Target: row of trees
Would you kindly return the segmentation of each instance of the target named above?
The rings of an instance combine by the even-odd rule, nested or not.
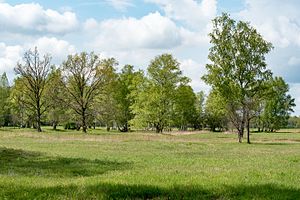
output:
[[[213,131],[220,131],[229,129],[233,124],[230,117],[230,112],[225,99],[218,90],[212,89],[206,99],[203,92],[195,93],[189,85],[189,79],[183,76],[179,68],[179,63],[170,54],[164,54],[152,60],[145,76],[143,71],[135,71],[133,66],[125,65],[119,73],[116,72],[117,61],[113,58],[100,60],[97,55],[84,53],[68,57],[61,68],[50,67],[49,56],[45,56],[41,62],[37,50],[26,52],[24,65],[17,64],[16,71],[20,76],[14,80],[14,85],[10,88],[5,72],[1,77],[1,101],[2,105],[1,120],[1,126],[16,125],[23,127],[34,127],[41,132],[41,123],[52,124],[55,130],[58,124],[67,124],[73,122],[86,133],[88,126],[93,126],[100,123],[107,126],[108,130],[114,126],[123,132],[129,131],[130,124],[137,128],[155,128],[157,132],[175,127],[181,130],[186,130],[190,127],[194,129],[209,128]],[[293,100],[288,93],[288,86],[281,77],[270,78],[266,83],[264,97],[257,105],[256,116],[250,127],[256,127],[261,131],[273,131],[286,126]]]
[[[273,77],[271,71],[266,68],[265,55],[273,48],[271,44],[265,41],[257,31],[247,23],[234,21],[226,14],[222,15],[213,20],[213,30],[210,34],[212,47],[210,49],[208,57],[210,61],[206,66],[208,73],[201,78],[213,88],[205,101],[203,92],[195,93],[189,84],[190,79],[182,75],[179,62],[170,54],[163,54],[154,58],[150,63],[145,74],[142,70],[136,71],[132,65],[126,65],[117,73],[118,62],[113,58],[101,59],[96,54],[83,52],[79,54],[71,55],[57,68],[51,64],[51,59],[49,55],[40,56],[37,49],[27,51],[24,55],[24,60],[15,67],[17,76],[12,87],[9,87],[6,75],[2,75],[0,86],[1,90],[1,121],[2,125],[17,124],[21,126],[33,126],[40,132],[42,123],[51,123],[55,129],[57,125],[63,123],[86,132],[87,128],[100,123],[106,125],[108,130],[112,127],[116,127],[121,131],[125,132],[129,130],[131,125],[135,128],[154,129],[158,132],[176,127],[182,130],[186,130],[190,127],[196,129],[208,127],[212,130],[224,130],[234,126],[238,131],[238,136],[240,143],[244,135],[244,129],[247,129],[248,143],[250,143],[250,128],[255,127],[262,131],[273,131],[287,125],[287,121],[293,106],[295,106],[294,101],[288,93],[288,86],[281,77]]]
[[[130,124],[137,128],[155,128],[158,133],[167,128],[176,127],[186,131],[189,126],[200,129],[204,93],[195,94],[192,88],[188,85],[189,79],[183,76],[180,70],[178,61],[169,54],[164,54],[152,60],[145,75],[143,71],[135,71],[133,66],[125,65],[118,74],[116,70],[118,62],[113,58],[101,59],[94,53],[88,54],[84,52],[80,54],[70,55],[58,69],[50,64],[51,59],[48,54],[41,58],[36,47],[34,51],[29,50],[25,54],[23,63],[16,66],[15,71],[18,76],[14,81],[14,85],[10,88],[5,72],[2,76],[1,91],[1,97],[4,109],[0,115],[4,117],[0,124],[4,126],[12,124],[24,127],[34,127],[40,132],[42,123],[52,123],[54,130],[58,124],[74,122],[78,129],[82,128],[85,133],[88,127],[93,126],[97,123],[105,124],[108,129],[114,126],[123,132],[129,131]]]
[[[290,117],[288,120],[288,123],[287,128],[295,128],[299,129],[300,127],[300,117],[296,116],[292,116],[294,117]]]

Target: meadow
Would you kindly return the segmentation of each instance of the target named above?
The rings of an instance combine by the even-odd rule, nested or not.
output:
[[[27,129],[1,128],[0,133],[0,199],[300,199],[300,130],[285,130],[275,133],[251,133],[252,144],[238,143],[236,134],[196,132],[181,133],[175,132],[168,132],[164,134],[158,134],[151,132],[132,132],[128,133],[108,132],[101,130],[92,130],[87,134],[75,131],[52,131],[48,128],[44,128],[44,132],[40,133]]]

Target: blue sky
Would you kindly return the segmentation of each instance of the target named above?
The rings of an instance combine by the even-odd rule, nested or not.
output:
[[[298,105],[295,110],[295,115],[300,115],[300,2],[296,0],[281,1],[277,0],[86,0],[49,0],[39,1],[29,0],[23,1],[15,0],[11,1],[5,0],[0,0],[0,73],[7,72],[11,80],[15,77],[13,69],[17,61],[21,61],[24,51],[35,46],[43,53],[50,53],[53,57],[53,63],[58,65],[70,54],[82,51],[94,51],[105,57],[115,57],[119,62],[121,66],[125,64],[132,64],[141,69],[146,69],[150,60],[161,53],[172,53],[179,61],[184,74],[192,79],[191,84],[195,91],[204,90],[207,94],[210,88],[202,82],[200,78],[206,72],[205,67],[209,46],[209,39],[207,35],[211,29],[211,19],[223,12],[228,12],[234,19],[249,21],[263,36],[267,40],[273,43],[275,48],[267,57],[268,66],[276,76],[283,76],[290,86],[290,92]]]
[[[62,0],[34,1],[29,0],[25,1],[14,0],[5,2],[15,5],[25,3],[31,3],[33,2],[38,3],[46,8],[57,10],[70,9],[74,11],[78,15],[79,19],[84,20],[92,17],[96,19],[101,20],[109,18],[116,18],[133,16],[138,18],[148,14],[150,12],[154,12],[161,9],[155,3],[147,2],[143,0],[121,1],[124,2],[128,2],[127,7],[124,4],[125,9],[116,9],[110,1],[102,0],[68,0],[60,1]],[[236,12],[241,10],[245,5],[244,1],[238,0],[221,0],[217,2],[218,6],[218,12]]]

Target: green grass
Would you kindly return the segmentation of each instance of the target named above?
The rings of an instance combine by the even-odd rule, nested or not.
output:
[[[27,129],[0,129],[0,199],[300,199],[300,135],[299,131],[272,133],[255,133],[251,135],[253,144],[238,144],[235,134],[214,133],[178,134],[174,133],[161,134],[136,132],[130,133],[106,132],[102,130],[92,130],[88,135],[75,131],[52,131],[46,128],[44,133],[40,133]]]

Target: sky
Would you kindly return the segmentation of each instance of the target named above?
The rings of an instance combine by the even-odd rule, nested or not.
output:
[[[154,57],[163,53],[171,53],[181,64],[181,69],[185,75],[192,79],[191,85],[196,92],[202,90],[208,93],[210,88],[200,79],[206,72],[205,65],[208,61],[207,57],[210,45],[208,35],[211,30],[211,20],[223,12],[227,12],[236,20],[247,21],[258,30],[266,40],[272,43],[275,48],[266,56],[268,68],[272,70],[275,76],[282,76],[290,86],[290,94],[296,99],[295,115],[300,115],[300,1],[296,0],[162,0],[47,0],[40,1],[26,0],[0,0],[0,73],[6,72],[11,82],[15,76],[13,69],[18,61],[22,61],[22,57],[25,51],[37,47],[41,54],[49,53],[53,56],[52,63],[58,65],[70,54],[83,51],[93,51],[103,57],[114,57],[119,61],[120,67],[126,64],[131,64],[140,69],[146,69],[149,63]]]

